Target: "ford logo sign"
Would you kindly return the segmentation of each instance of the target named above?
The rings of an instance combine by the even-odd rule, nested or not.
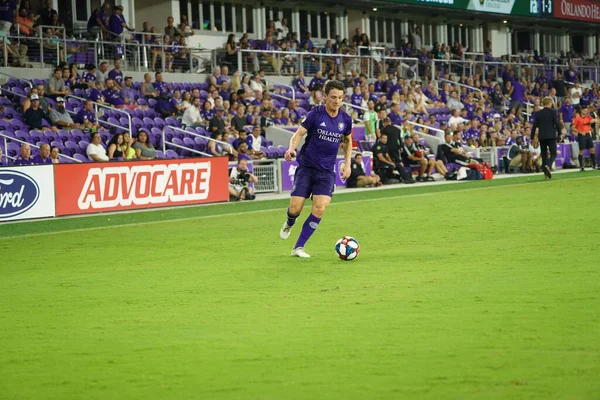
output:
[[[40,194],[40,190],[38,185],[32,178],[27,175],[17,171],[7,170],[0,170],[0,219],[13,217],[24,213],[33,207],[38,201]]]

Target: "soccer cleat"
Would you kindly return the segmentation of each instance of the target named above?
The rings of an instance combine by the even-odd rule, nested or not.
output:
[[[288,225],[285,221],[280,231],[280,237],[282,240],[286,240],[290,235],[293,228],[293,227]]]
[[[292,250],[291,255],[295,257],[306,258],[310,258],[310,255],[306,253],[302,247],[300,247]]]
[[[551,171],[549,167],[547,166],[545,166],[543,167],[544,173],[547,179],[551,179],[552,177]]]

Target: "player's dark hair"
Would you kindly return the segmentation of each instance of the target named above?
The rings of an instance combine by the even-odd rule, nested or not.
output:
[[[331,90],[334,89],[339,90],[343,92],[345,92],[345,85],[341,82],[337,80],[331,80],[326,84],[325,89],[325,94],[328,95]]]

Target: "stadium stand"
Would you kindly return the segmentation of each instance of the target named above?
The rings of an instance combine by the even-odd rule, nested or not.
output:
[[[143,57],[147,70],[194,71],[193,58],[179,29],[168,23],[172,39],[146,24],[139,34],[122,29],[117,35],[109,32],[106,40],[89,44],[90,32],[65,42],[50,39],[62,35],[63,26],[44,26],[39,38],[27,34],[28,12],[21,8],[19,18],[8,37],[15,38],[7,48],[9,62],[16,67],[24,67],[29,62],[57,63],[56,76],[30,80],[9,77],[2,86],[0,125],[0,145],[9,164],[19,155],[15,143],[30,142],[35,156],[37,147],[45,143],[60,151],[60,162],[87,162],[86,149],[92,132],[100,132],[102,145],[106,147],[116,133],[131,133],[133,145],[140,132],[145,132],[158,157],[212,156],[217,152],[236,160],[240,143],[245,142],[252,151],[252,126],[260,126],[263,137],[268,126],[275,125],[294,128],[313,106],[323,103],[323,85],[332,78],[342,81],[347,87],[346,109],[355,121],[354,139],[356,151],[369,151],[375,143],[364,135],[364,124],[371,124],[378,137],[382,119],[389,117],[404,136],[419,133],[430,157],[441,157],[435,143],[441,144],[446,133],[459,137],[464,150],[491,163],[502,171],[508,150],[520,136],[526,146],[530,146],[533,112],[540,108],[540,98],[551,96],[565,129],[559,140],[570,145],[577,141],[569,126],[583,106],[597,117],[600,95],[594,70],[585,67],[597,64],[598,59],[590,60],[571,53],[557,59],[538,55],[493,57],[487,44],[485,53],[473,54],[456,42],[453,46],[439,42],[429,49],[420,47],[417,32],[397,48],[380,48],[371,44],[367,35],[358,33],[351,40],[339,38],[326,40],[322,46],[315,45],[309,34],[300,41],[294,31],[280,36],[270,20],[263,41],[230,34],[223,50],[217,51],[206,82],[164,82],[159,72],[142,83],[127,77],[127,65],[138,65]],[[268,158],[282,158],[285,149],[264,138],[256,152]],[[45,115],[38,126],[32,126],[24,116],[36,96]],[[184,114],[197,97],[201,103],[200,121],[188,127],[183,124]],[[123,60],[124,68],[95,69],[100,56],[111,65]],[[56,121],[57,97],[63,97],[65,122]],[[232,128],[233,117],[248,135],[242,141],[238,130]],[[557,160],[557,167],[578,162],[565,156]],[[215,121],[215,110],[224,111],[223,123]],[[289,75],[287,85],[271,79]],[[374,102],[377,113],[368,111],[369,100]],[[124,40],[133,50],[129,53],[123,47]],[[77,66],[85,65],[86,72],[79,73]],[[438,142],[427,140],[427,135],[439,138]],[[115,6],[113,17],[123,11]]]

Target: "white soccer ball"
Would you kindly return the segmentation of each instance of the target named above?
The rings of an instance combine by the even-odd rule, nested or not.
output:
[[[355,259],[358,256],[360,249],[359,243],[353,237],[345,236],[338,240],[335,246],[335,251],[339,258],[346,261],[350,261]]]

